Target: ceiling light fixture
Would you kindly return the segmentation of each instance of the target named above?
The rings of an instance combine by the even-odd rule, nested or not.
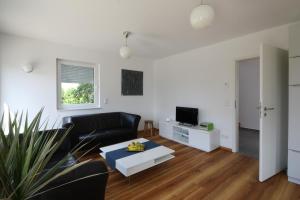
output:
[[[32,65],[30,64],[25,65],[21,66],[22,69],[25,73],[29,73],[33,72],[34,69]]]
[[[204,5],[202,0],[200,5],[192,10],[190,17],[190,22],[193,28],[196,29],[204,28],[210,25],[211,25],[212,22],[215,16],[215,13],[213,8],[209,5]]]
[[[125,46],[124,44],[120,49],[120,56],[125,59],[131,58],[130,57],[132,54],[131,50],[128,46],[127,44],[127,40],[129,36],[132,33],[128,31],[124,31],[123,34],[125,42]]]

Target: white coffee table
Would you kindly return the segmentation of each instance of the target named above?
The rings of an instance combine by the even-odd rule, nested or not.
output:
[[[171,154],[175,152],[175,151],[171,149],[164,146],[160,146],[141,152],[116,160],[116,169],[121,172],[124,176],[128,177],[134,174],[154,166],[169,160],[175,157],[175,156]],[[134,141],[136,141],[142,143],[150,141],[144,138],[138,138],[140,139],[136,139],[116,144],[108,146],[99,149],[103,152],[99,154],[105,159],[106,157],[106,153],[112,151],[127,147],[128,145]]]

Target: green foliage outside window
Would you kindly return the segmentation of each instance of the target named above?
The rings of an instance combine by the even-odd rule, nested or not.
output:
[[[62,88],[62,100],[63,104],[85,104],[94,103],[94,85],[90,83],[83,83],[85,84],[80,84],[79,86],[75,88],[71,88],[64,90]]]

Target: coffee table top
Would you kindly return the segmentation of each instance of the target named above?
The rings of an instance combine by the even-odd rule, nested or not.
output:
[[[137,139],[136,139],[120,143],[119,143],[112,145],[100,148],[100,149],[104,154],[105,156],[105,153],[116,150],[121,149],[126,147],[134,141],[142,143],[149,141],[150,140],[148,140],[144,138],[139,138]]]
[[[133,174],[161,163],[173,158],[175,157],[171,154],[175,152],[175,151],[167,147],[161,145],[157,147],[125,157],[116,160],[116,167],[120,172],[126,176],[129,176]],[[100,148],[100,150],[103,152],[99,154],[104,158],[105,158],[106,153],[112,151],[124,148],[134,141],[142,143],[150,141],[144,138],[139,138],[132,140]]]

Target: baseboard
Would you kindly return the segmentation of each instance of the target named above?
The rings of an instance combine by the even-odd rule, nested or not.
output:
[[[232,152],[232,149],[225,147],[218,147],[222,150],[223,150],[227,151]]]
[[[288,177],[288,181],[299,185],[300,183],[300,179],[295,178],[291,177]]]
[[[138,134],[140,137],[146,136],[145,137],[150,135],[145,135],[144,132],[144,130],[140,130],[139,129]],[[159,134],[159,129],[155,128],[153,128],[154,133],[157,135]]]

